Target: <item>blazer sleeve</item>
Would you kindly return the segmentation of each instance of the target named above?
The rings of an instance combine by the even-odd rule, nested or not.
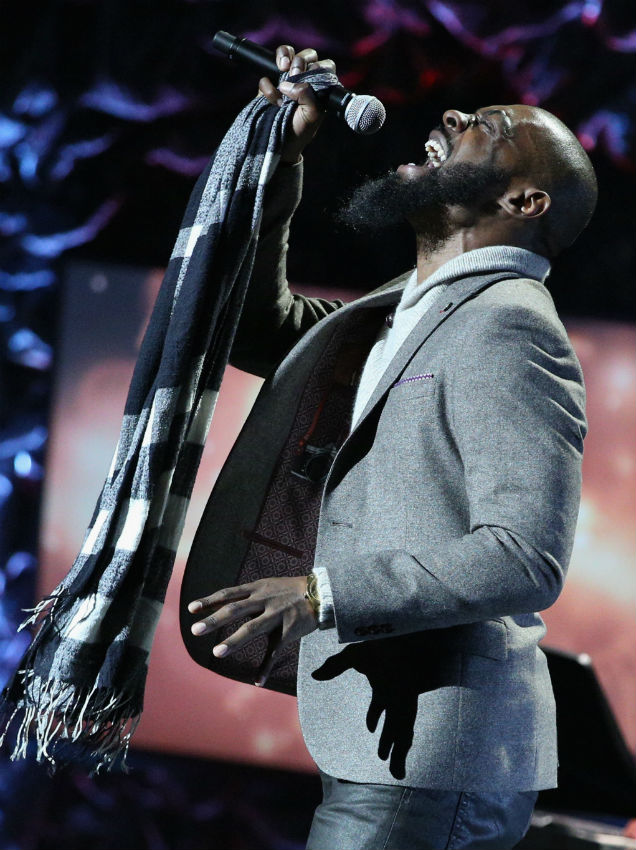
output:
[[[249,287],[230,357],[230,363],[240,369],[264,377],[270,373],[311,326],[341,306],[343,301],[307,297],[291,292],[288,285],[286,267],[290,221],[301,199],[303,162],[296,165],[279,164],[266,189],[263,213],[257,249]]]
[[[455,625],[545,609],[555,601],[561,589],[571,553],[580,499],[583,438],[586,432],[584,383],[580,366],[558,317],[526,306],[497,304],[479,312],[466,328],[445,380],[450,435],[462,460],[470,514],[470,531],[461,538],[411,551],[391,550],[378,552],[349,566],[345,581],[338,570],[330,573],[338,638],[343,642],[360,640],[355,628],[371,621],[391,624],[394,634]]]

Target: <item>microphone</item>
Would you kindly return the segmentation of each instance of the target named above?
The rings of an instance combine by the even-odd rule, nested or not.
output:
[[[381,101],[370,95],[356,95],[338,84],[321,91],[315,91],[314,94],[326,109],[342,119],[353,131],[362,135],[370,135],[376,132],[383,126],[386,116],[386,111]],[[270,76],[281,74],[276,62],[274,52],[247,39],[235,36],[220,30],[213,36],[212,45],[231,60],[236,59],[252,65]]]

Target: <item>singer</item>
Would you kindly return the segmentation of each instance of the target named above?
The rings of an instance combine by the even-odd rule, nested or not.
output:
[[[307,846],[313,850],[512,848],[526,832],[538,790],[556,786],[557,765],[554,702],[545,657],[537,645],[546,631],[538,612],[552,605],[560,593],[570,556],[580,496],[582,447],[586,428],[582,372],[545,283],[553,260],[576,239],[593,214],[597,192],[592,164],[573,134],[554,115],[530,106],[489,106],[468,114],[450,107],[427,139],[413,138],[413,161],[360,187],[339,213],[340,220],[383,241],[387,225],[405,219],[414,228],[417,267],[350,305],[290,294],[284,267],[290,220],[300,199],[304,150],[319,129],[324,113],[308,84],[261,79],[259,92],[276,106],[284,95],[298,103],[280,163],[269,185],[256,263],[231,362],[268,380],[222,475],[225,516],[242,516],[260,486],[260,536],[284,544],[286,516],[301,516],[311,568],[306,577],[265,578],[190,601],[192,640],[232,624],[239,626],[213,649],[218,658],[232,655],[259,635],[269,635],[269,651],[257,684],[264,685],[282,649],[302,637],[297,688],[304,739],[321,773],[324,797],[315,814]],[[275,54],[279,70],[298,74],[319,62],[316,50],[280,46]],[[270,477],[260,473],[262,455],[280,452]],[[296,432],[305,436],[291,447],[283,441]],[[297,500],[301,485],[308,493],[306,505]],[[205,570],[205,551],[193,555]]]

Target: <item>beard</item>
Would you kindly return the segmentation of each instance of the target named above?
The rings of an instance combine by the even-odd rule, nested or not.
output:
[[[511,175],[503,169],[487,164],[457,163],[429,171],[420,178],[408,180],[393,172],[369,180],[355,189],[335,215],[336,222],[363,235],[374,235],[408,221],[415,229],[420,247],[429,252],[445,243],[455,230],[448,211],[450,206],[459,206],[469,210],[484,210],[491,206],[507,186]]]

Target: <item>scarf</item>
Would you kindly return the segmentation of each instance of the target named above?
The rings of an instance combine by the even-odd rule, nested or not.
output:
[[[139,354],[126,401],[119,439],[110,468],[77,559],[58,587],[35,607],[20,628],[34,624],[38,629],[2,697],[4,728],[0,745],[15,717],[20,721],[11,759],[25,758],[31,737],[36,741],[36,759],[53,769],[76,758],[88,759],[95,772],[112,767],[120,755],[123,767],[129,743],[141,716],[150,648],[164,600],[193,485],[248,286],[258,239],[265,187],[277,164],[296,103],[286,98],[279,109],[259,96],[241,111],[193,189]],[[310,70],[292,79],[309,81],[317,91],[338,82],[333,74]]]

